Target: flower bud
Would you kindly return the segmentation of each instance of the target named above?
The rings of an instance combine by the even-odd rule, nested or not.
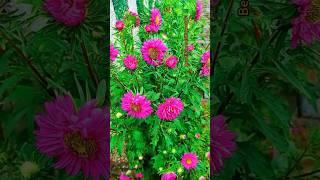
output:
[[[119,112],[116,114],[117,119],[118,118],[122,117],[123,114]]]
[[[172,149],[171,153],[172,151],[172,153],[176,153],[176,149]]]
[[[31,176],[39,171],[39,168],[37,164],[33,162],[27,161],[23,163],[20,168],[20,173],[21,171],[22,176],[27,178]]]
[[[139,160],[143,160],[143,156],[139,156]]]

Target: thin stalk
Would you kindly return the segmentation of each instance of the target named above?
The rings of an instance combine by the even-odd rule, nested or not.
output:
[[[50,90],[47,88],[49,83],[48,82],[46,78],[41,74],[33,63],[31,59],[28,58],[20,48],[18,48],[11,38],[8,37],[4,32],[0,31],[0,35],[3,36],[14,49],[21,58],[21,60],[25,62],[29,67],[35,76],[40,82],[41,85],[50,96],[54,96],[54,92],[51,90]]]
[[[184,51],[185,62],[185,66],[188,66],[189,65],[188,60],[188,48],[187,50],[188,46],[188,28],[189,18],[190,17],[186,16],[184,18],[184,26],[185,24],[184,31],[184,40],[185,44]]]
[[[84,58],[84,61],[90,76],[90,77],[97,88],[98,84],[98,79],[96,74],[89,60],[88,52],[84,43],[82,41],[81,43],[81,47]]]

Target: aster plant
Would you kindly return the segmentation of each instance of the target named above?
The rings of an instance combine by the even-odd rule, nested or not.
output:
[[[206,156],[210,149],[209,133],[210,121],[208,112],[210,57],[208,40],[209,36],[203,34],[205,25],[209,22],[209,17],[204,16],[201,2],[192,0],[178,1],[165,0],[163,1],[156,1],[155,6],[140,7],[136,14],[126,10],[122,17],[118,17],[117,23],[112,25],[115,30],[113,46],[111,46],[110,60],[111,72],[111,142],[110,146],[111,154],[119,154],[126,157],[126,166],[120,167],[120,172],[112,171],[112,178],[119,179],[139,178],[171,180],[176,179],[209,179],[209,160]],[[124,22],[124,29],[116,27],[120,20]],[[115,161],[111,165],[111,169],[117,169]],[[136,19],[141,20],[137,27]],[[137,32],[136,36],[132,32]]]
[[[316,179],[316,175],[319,171],[319,155],[313,151],[320,148],[310,140],[319,138],[310,130],[297,125],[296,119],[301,117],[300,110],[300,99],[306,99],[312,108],[317,109],[316,101],[319,97],[319,74],[320,70],[319,55],[319,0],[293,0],[289,1],[279,0],[265,1],[249,0],[249,16],[239,16],[239,6],[237,1],[227,0],[229,1],[214,1],[216,21],[213,25],[212,41],[215,55],[211,63],[213,75],[210,81],[215,101],[211,102],[214,116],[211,125],[211,144],[212,174],[214,180],[234,179]],[[309,123],[313,124],[315,129],[319,129],[319,123],[313,123],[310,118]],[[313,165],[306,165],[308,159]]]

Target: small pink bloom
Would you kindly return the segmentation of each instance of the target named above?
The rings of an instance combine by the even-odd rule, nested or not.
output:
[[[205,180],[205,178],[206,177],[202,176],[198,179],[201,180]]]
[[[195,137],[198,139],[200,139],[201,135],[198,133],[194,135],[196,136]]]
[[[201,63],[206,64],[210,62],[210,52],[208,51],[204,53],[201,57]]]
[[[206,157],[209,161],[210,159],[210,152],[207,152],[206,155]]]
[[[170,68],[175,68],[178,62],[178,60],[176,56],[169,56],[171,57],[167,58],[166,62],[166,66]]]
[[[189,52],[194,50],[194,45],[190,44],[191,45],[188,45],[187,49]]]
[[[141,179],[144,177],[142,173],[137,173],[135,176],[136,178]]]
[[[125,175],[124,173],[121,173],[120,178],[120,180],[130,180],[130,177]]]
[[[114,45],[111,44],[110,47],[110,57],[111,61],[115,61],[116,57],[117,57],[119,52],[118,51],[114,46]]]
[[[200,73],[201,76],[209,76],[210,74],[210,69],[211,68],[207,67],[207,65],[203,65],[205,66],[202,66]]]
[[[43,6],[45,10],[55,18],[55,20],[68,26],[75,26],[80,24],[84,21],[86,13],[86,7],[87,1],[85,0],[45,0]]]
[[[170,172],[166,173],[161,176],[161,180],[176,180],[177,177],[175,173],[173,172]]]
[[[162,23],[162,17],[159,9],[155,8],[154,8],[151,10],[150,25],[152,25],[152,30],[153,32],[157,32],[159,30]]]
[[[179,98],[172,97],[167,99],[166,100],[164,103],[160,104],[159,105],[157,110],[156,113],[159,118],[163,120],[173,120],[177,118],[183,110],[184,109],[184,105],[183,104]]]
[[[123,21],[122,20],[118,20],[115,25],[115,26],[120,32],[124,27],[125,25]]]
[[[144,42],[141,49],[141,53],[144,60],[145,61],[149,64],[153,66],[157,66],[161,65],[163,60],[164,56],[168,49],[161,39],[160,39],[154,38],[156,39],[150,39]]]
[[[131,55],[128,55],[123,61],[126,68],[130,70],[134,70],[136,69],[138,64],[138,60],[136,59],[137,58]]]
[[[125,93],[121,100],[121,108],[128,113],[128,115],[133,117],[142,119],[147,117],[151,114],[153,110],[151,106],[151,102],[146,97],[139,94],[135,95],[131,92]]]
[[[196,3],[196,10],[195,21],[196,21],[200,20],[202,11],[202,5],[200,0],[197,0]]]
[[[196,167],[198,163],[198,159],[196,154],[192,153],[185,153],[182,158],[181,160],[181,164],[187,169],[189,170],[192,169],[196,168]]]
[[[150,31],[151,33],[152,29],[151,25],[146,25],[145,27],[145,31],[149,33]]]

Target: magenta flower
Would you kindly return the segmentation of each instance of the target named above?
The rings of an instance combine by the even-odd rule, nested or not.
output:
[[[178,62],[178,58],[175,56],[171,56],[168,58],[167,59],[165,63],[168,68],[175,68]]]
[[[161,176],[161,180],[176,180],[177,177],[175,173],[173,172],[170,172],[166,173]]]
[[[114,47],[115,46],[111,44],[110,47],[110,58],[112,62],[115,61],[116,57],[117,58],[119,51]]]
[[[197,0],[196,3],[196,10],[195,21],[196,21],[200,20],[202,11],[202,5],[200,0]]]
[[[229,130],[228,129],[223,116],[221,115],[214,117],[211,121],[210,134],[211,138],[210,139],[210,155],[211,161],[210,161],[212,173],[217,173],[223,166],[223,160],[231,156],[235,150],[236,149],[236,145],[234,141],[236,136],[234,133]]]
[[[194,50],[194,45],[190,44],[189,46],[188,44],[187,50],[190,52]]]
[[[182,158],[181,160],[181,164],[188,170],[196,168],[196,167],[198,163],[198,159],[196,154],[192,153],[185,153]]]
[[[167,98],[165,102],[161,104],[160,103],[156,112],[157,116],[161,119],[164,120],[173,120],[177,118],[183,110],[184,108],[184,106],[180,99],[181,98],[170,97],[172,98]]]
[[[125,175],[122,171],[122,173],[120,175],[119,179],[122,180],[130,180],[130,177]]]
[[[204,53],[201,57],[201,63],[205,64],[210,63],[210,52],[208,51]]]
[[[149,64],[153,66],[157,66],[162,64],[163,59],[166,52],[168,50],[166,46],[161,39],[150,39],[146,41],[145,41],[142,46],[141,51],[143,59]]]
[[[151,103],[146,97],[139,94],[135,95],[131,92],[125,93],[121,100],[121,108],[128,113],[128,115],[133,117],[142,119],[147,117],[151,114],[153,110],[151,106]]]
[[[137,173],[135,176],[136,178],[141,179],[144,177],[142,173]]]
[[[123,61],[126,68],[130,70],[134,70],[136,69],[138,64],[138,60],[136,59],[137,58],[131,55],[129,55],[125,57]]]
[[[200,76],[209,76],[210,74],[210,67],[209,69],[208,64],[207,66],[206,64],[202,66],[200,72]]]
[[[201,180],[205,180],[205,178],[206,177],[202,176],[198,179]]]
[[[54,101],[45,103],[44,112],[36,116],[35,120],[38,128],[35,132],[37,150],[50,157],[54,157],[57,161],[54,165],[55,168],[61,169],[65,169],[69,175],[75,175],[81,170],[86,177],[92,176],[95,180],[100,179],[100,176],[107,177],[108,165],[107,150],[108,152],[107,129],[107,123],[106,119],[107,115],[107,108],[102,109],[97,107],[95,101],[89,101],[84,106],[77,110],[70,96],[59,96]]]
[[[45,0],[43,6],[45,10],[46,11],[51,15],[53,16],[55,20],[68,26],[76,26],[80,24],[84,21],[86,13],[86,5],[87,1],[85,0]]]
[[[145,28],[145,30],[147,33],[152,32],[153,27],[150,25],[146,25]]]
[[[159,9],[155,8],[154,7],[151,11],[150,24],[152,28],[153,26],[152,30],[153,32],[157,32],[159,30],[162,23],[162,17]]]
[[[118,20],[115,25],[115,26],[120,32],[124,27],[125,25],[123,21],[122,20]]]
[[[299,43],[304,43],[308,45],[310,45],[315,39],[319,40],[320,38],[320,18],[319,13],[320,1],[314,0],[293,0],[294,3],[298,6],[299,16],[295,18],[291,21],[292,29],[292,34],[291,45],[292,49],[297,47]]]
[[[209,76],[210,74],[210,52],[208,51],[206,52],[202,55],[201,60],[202,65],[200,73],[201,76]]]

